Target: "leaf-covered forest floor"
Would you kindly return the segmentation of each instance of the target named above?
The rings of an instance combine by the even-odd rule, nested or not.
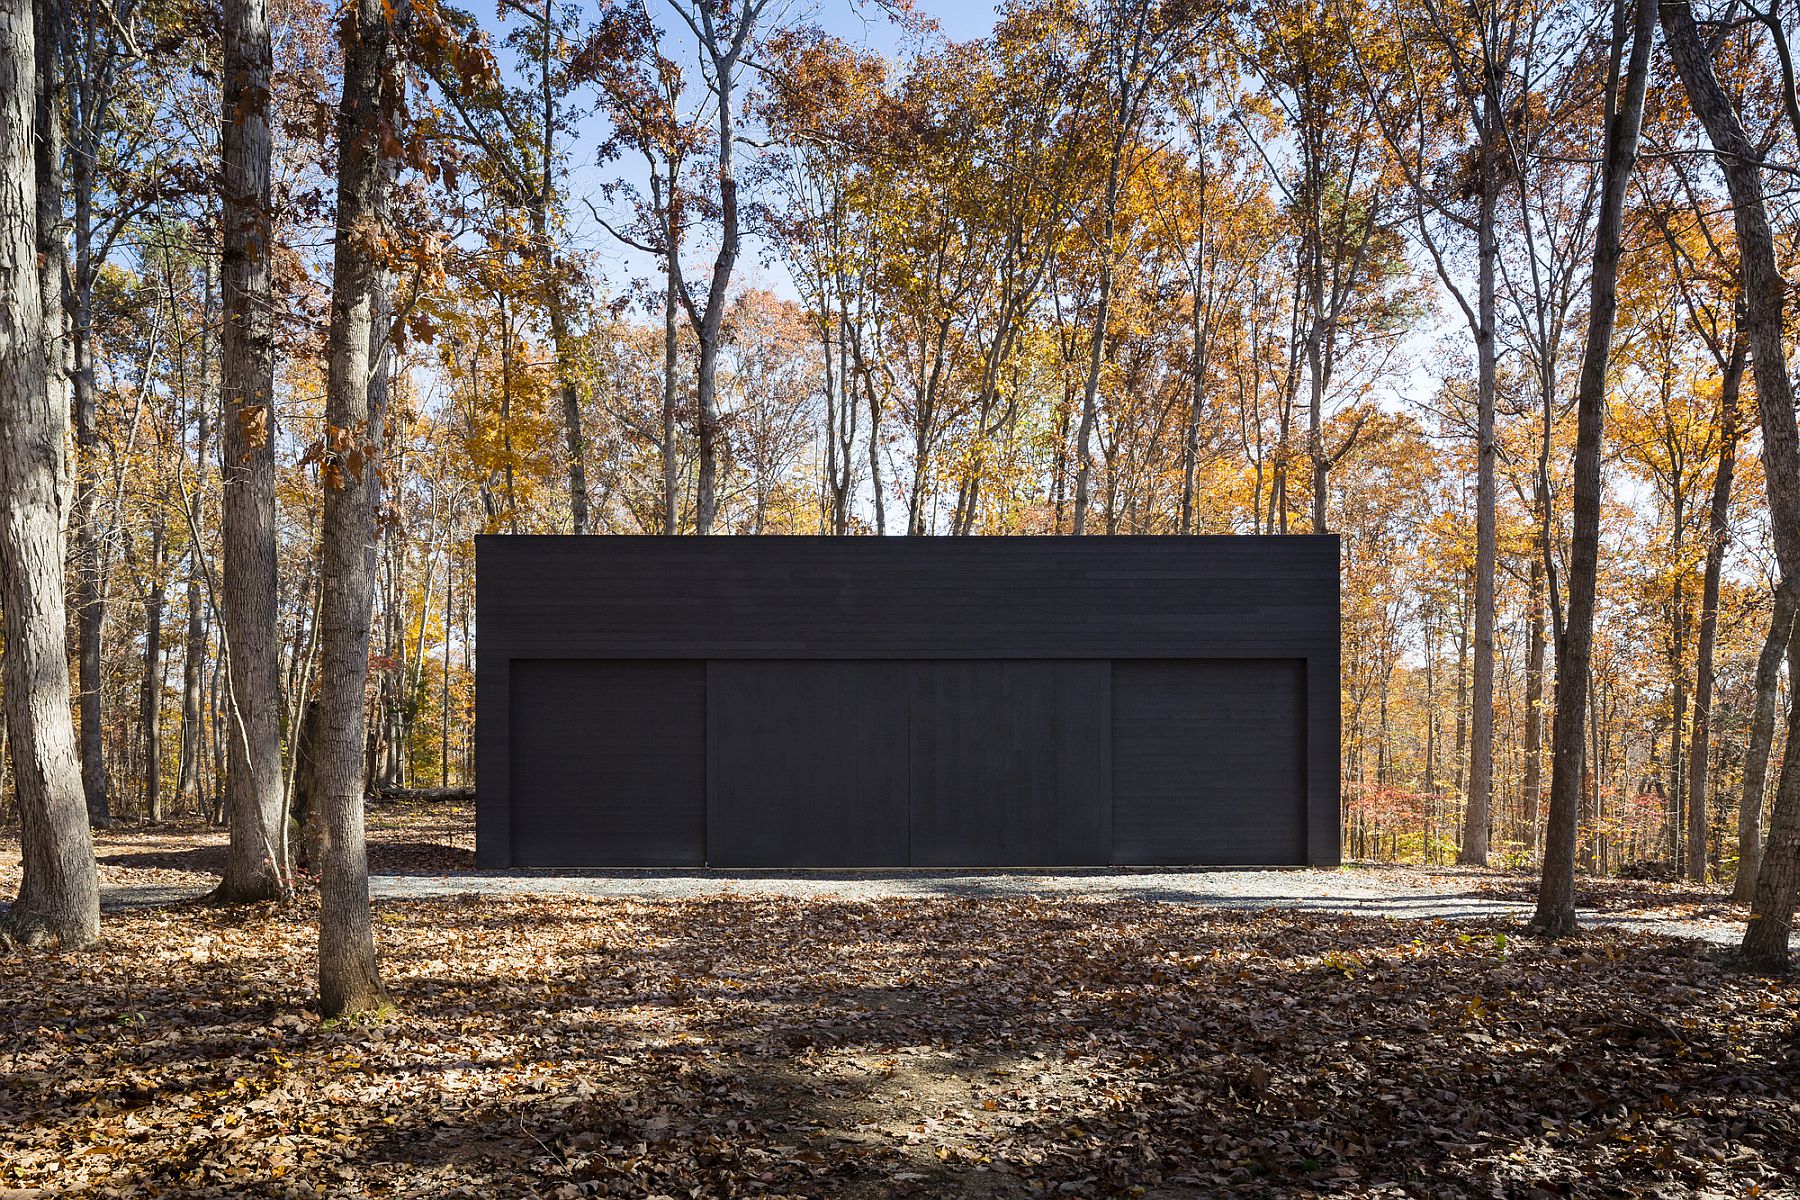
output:
[[[725,894],[681,900],[494,896],[377,902],[377,933],[398,1011],[376,1020],[329,1024],[312,1013],[315,900],[306,889],[293,904],[232,911],[187,904],[109,912],[101,946],[81,954],[0,956],[0,1196],[951,1197],[1295,1195],[1792,1195],[1800,1174],[1800,980],[1743,974],[1719,946],[1612,929],[1559,945],[1521,937],[1515,921],[1405,921],[1094,898],[796,899]],[[390,870],[457,870],[459,816],[421,808],[372,810],[374,860]],[[103,872],[173,872],[187,885],[211,835],[168,829],[107,832]],[[1587,902],[1692,904],[1677,885],[1640,884]],[[1494,872],[1468,884],[1505,890],[1523,878]],[[0,857],[0,887],[17,886],[11,844]]]

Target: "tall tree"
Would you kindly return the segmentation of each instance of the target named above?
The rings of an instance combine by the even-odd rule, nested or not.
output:
[[[226,806],[231,830],[227,862],[217,894],[223,900],[245,902],[277,898],[288,889],[280,740],[280,670],[274,444],[275,434],[272,269],[274,251],[271,182],[270,92],[272,52],[267,0],[225,0],[222,141],[223,326],[221,339],[223,588],[221,598],[223,635],[228,665]]]
[[[1469,782],[1458,860],[1466,864],[1487,865],[1493,778],[1498,344],[1499,208],[1505,177],[1514,170],[1505,114],[1520,107],[1520,97],[1502,93],[1520,74],[1514,69],[1521,41],[1522,5],[1485,1],[1451,7],[1424,0],[1416,5],[1396,8],[1399,52],[1381,66],[1383,75],[1404,80],[1400,114],[1388,113],[1387,85],[1373,86],[1365,72],[1363,79],[1384,134],[1413,194],[1416,234],[1469,327],[1476,360],[1476,537]],[[1474,296],[1449,261],[1459,240],[1473,240],[1476,266]]]
[[[319,650],[319,715],[313,762],[314,803],[321,811],[319,980],[321,1012],[334,1016],[378,1009],[391,1002],[378,972],[369,899],[363,801],[366,691],[376,567],[376,543],[386,396],[387,316],[383,285],[393,164],[389,156],[401,102],[395,26],[407,12],[382,0],[355,0],[342,23],[343,89],[337,116],[337,213],[327,366],[324,449],[321,469],[324,491]]]
[[[61,370],[60,339],[45,339],[44,283],[39,251],[41,213],[34,138],[55,136],[42,126],[55,106],[44,99],[32,0],[0,0],[0,612],[4,633],[4,700],[21,825],[22,875],[19,894],[0,922],[0,939],[29,944],[85,945],[99,936],[98,883],[72,726],[65,644],[62,495],[68,410],[61,389],[50,382]],[[40,0],[39,14],[59,7],[54,0]]]
[[[1120,202],[1137,161],[1141,133],[1152,110],[1151,96],[1173,64],[1183,60],[1212,25],[1193,3],[1156,0],[1100,0],[1089,19],[1093,50],[1092,76],[1104,82],[1100,122],[1104,132],[1105,178],[1094,235],[1099,269],[1075,447],[1076,474],[1071,533],[1083,535],[1089,510],[1092,443],[1098,414],[1097,403],[1108,338],[1108,324],[1118,263]]]
[[[1589,320],[1576,401],[1577,429],[1573,494],[1573,523],[1569,557],[1567,622],[1558,643],[1551,787],[1539,897],[1531,927],[1547,936],[1562,936],[1577,929],[1574,886],[1583,779],[1584,749],[1597,582],[1605,403],[1618,296],[1617,287],[1626,193],[1636,161],[1656,13],[1650,0],[1637,0],[1628,26],[1626,0],[1614,0],[1608,72],[1603,108],[1606,124],[1603,181],[1590,283]]]
[[[1731,198],[1743,293],[1742,328],[1749,346],[1762,426],[1764,472],[1774,543],[1781,567],[1782,585],[1791,590],[1800,585],[1800,434],[1784,343],[1785,282],[1778,267],[1762,182],[1764,152],[1752,142],[1716,75],[1709,46],[1700,33],[1688,0],[1664,0],[1660,7],[1664,37],[1694,113],[1709,136]],[[1789,753],[1784,761],[1743,945],[1746,958],[1759,966],[1785,965],[1796,897],[1800,889],[1800,755]],[[1800,704],[1793,704],[1789,716],[1789,746],[1800,746]]]
[[[712,96],[717,134],[715,158],[720,239],[703,303],[697,300],[681,266],[679,242],[671,237],[666,246],[672,280],[698,342],[696,385],[699,460],[695,512],[695,533],[712,534],[717,517],[720,461],[724,446],[717,382],[723,325],[729,305],[729,291],[740,248],[740,208],[737,160],[738,128],[737,89],[748,47],[769,7],[770,0],[671,0],[671,6],[698,42],[703,73]]]

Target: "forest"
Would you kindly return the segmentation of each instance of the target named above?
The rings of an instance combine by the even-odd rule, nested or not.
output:
[[[1800,440],[1791,375],[1800,136],[1794,45],[1800,9],[1771,0],[1002,0],[990,15],[916,0],[507,0],[463,10],[443,0],[0,0],[0,827],[14,844],[0,931],[17,987],[33,980],[29,948],[97,954],[126,974],[183,916],[103,913],[96,839],[176,828],[218,832],[217,883],[189,935],[223,947],[259,917],[256,979],[331,1018],[404,1010],[376,949],[392,933],[403,977],[435,950],[370,897],[371,806],[463,795],[474,786],[474,538],[487,534],[940,536],[1337,535],[1341,552],[1344,857],[1397,869],[1486,868],[1518,892],[1545,966],[1600,889],[1635,880],[1731,914],[1750,967],[1783,969],[1800,877],[1800,641]],[[1740,1033],[1794,1002],[1686,960],[1691,994],[1733,987]],[[1412,951],[1338,952],[1317,923],[1301,931],[1333,978],[1357,988]],[[1269,1067],[1234,1061],[1216,1073],[1234,1104],[1272,1105]],[[680,1178],[698,1194],[764,1168],[735,1158]],[[284,944],[316,918],[316,979],[293,975]],[[1363,1129],[1361,1151],[1299,1147],[1294,1161],[1374,1162],[1380,1131]],[[575,1196],[577,1151],[643,1139],[615,1130],[555,1151]],[[1079,1191],[1143,1177],[1132,1168],[1078,1167]],[[1456,973],[1508,936],[1445,943]],[[968,912],[931,909],[951,937],[980,941]],[[519,920],[596,921],[602,919],[519,903]],[[1640,964],[1645,953],[1606,933],[1601,958]],[[1005,919],[1053,924],[1068,914],[1026,907]],[[620,1195],[677,1189],[646,1174]],[[1194,962],[1157,968],[1193,987]]]

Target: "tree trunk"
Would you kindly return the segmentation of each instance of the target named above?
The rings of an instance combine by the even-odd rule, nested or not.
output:
[[[1737,444],[1737,406],[1747,347],[1738,338],[1726,366],[1721,387],[1719,459],[1710,500],[1707,554],[1705,563],[1689,751],[1687,875],[1691,879],[1704,882],[1706,873],[1708,757],[1718,611],[1722,569],[1730,534],[1729,519]]]
[[[716,383],[721,338],[732,276],[740,249],[739,181],[736,175],[734,85],[745,48],[768,0],[752,0],[730,7],[718,0],[698,0],[690,24],[700,37],[701,49],[710,59],[718,139],[717,169],[719,182],[720,243],[715,257],[704,310],[696,306],[688,292],[677,261],[672,270],[699,344],[696,379],[698,422],[698,459],[695,532],[702,535],[712,534],[716,520],[719,461],[723,441]],[[729,13],[735,24],[728,31],[720,27],[719,17]],[[667,249],[673,258],[678,252],[673,241]]]
[[[1073,501],[1072,532],[1077,537],[1084,533],[1089,505],[1092,436],[1097,419],[1098,387],[1103,364],[1114,272],[1113,258],[1117,211],[1124,146],[1122,136],[1114,140],[1104,201],[1105,207],[1101,240],[1101,269],[1094,324],[1089,347],[1089,359],[1083,390],[1076,444],[1076,477]]]
[[[1496,269],[1499,251],[1495,225],[1499,185],[1499,120],[1493,85],[1484,88],[1483,136],[1480,203],[1477,224],[1478,258],[1478,308],[1475,335],[1478,367],[1477,477],[1474,640],[1469,791],[1458,862],[1484,866],[1488,863],[1492,795],[1496,521],[1495,436],[1496,379]]]
[[[207,651],[203,582],[205,571],[205,546],[198,538],[191,544],[186,585],[186,644],[183,669],[183,695],[177,803],[192,803],[198,800],[202,744],[204,667]],[[213,316],[215,264],[209,257],[204,267],[203,324],[201,339],[195,446],[196,485],[192,498],[196,528],[204,524],[208,448],[210,436],[210,385],[213,375],[212,339],[209,332]]]
[[[1763,437],[1763,455],[1771,522],[1784,588],[1800,587],[1800,429],[1797,425],[1783,339],[1785,284],[1778,270],[1762,187],[1760,151],[1751,142],[1717,79],[1686,0],[1665,0],[1660,9],[1665,41],[1687,93],[1691,109],[1707,130],[1730,194],[1739,253],[1743,307],[1741,324],[1752,358]],[[1742,950],[1754,966],[1785,966],[1796,895],[1800,890],[1800,757],[1791,750],[1785,757]],[[1789,746],[1800,746],[1800,704],[1792,704],[1789,716]]]
[[[368,890],[362,771],[370,630],[376,573],[376,521],[386,393],[386,313],[380,287],[391,166],[383,156],[383,129],[401,100],[385,0],[357,0],[342,25],[345,82],[338,117],[338,205],[326,390],[327,453],[321,470],[325,488],[321,574],[319,723],[312,767],[320,822],[319,1007],[328,1017],[375,1010],[390,1003],[377,968]]]
[[[556,279],[557,265],[550,243],[547,218],[540,206],[536,213],[541,268],[545,282],[545,307],[549,315],[559,392],[563,418],[572,532],[577,535],[587,534],[589,527],[589,505],[585,473],[586,445],[579,399],[572,362],[574,352],[568,328],[566,309],[561,297],[561,283]]]
[[[267,0],[226,0],[224,7],[224,68],[222,138],[223,325],[221,346],[222,550],[221,620],[228,675],[226,715],[227,761],[225,796],[230,833],[226,867],[215,897],[228,902],[254,902],[284,896],[290,878],[281,835],[280,684],[273,394],[274,354],[271,285],[272,230],[269,105],[271,50]]]
[[[1585,727],[1596,586],[1607,374],[1617,306],[1617,283],[1626,192],[1635,163],[1656,14],[1651,0],[1639,0],[1634,14],[1630,56],[1621,92],[1619,65],[1626,28],[1622,0],[1617,1],[1613,24],[1611,61],[1606,91],[1608,120],[1605,139],[1603,190],[1596,229],[1587,336],[1577,393],[1577,436],[1573,488],[1573,522],[1569,565],[1567,625],[1558,644],[1551,788],[1541,883],[1532,929],[1549,936],[1562,936],[1578,928],[1574,899],[1575,862],[1582,793]]]
[[[1732,895],[1733,902],[1748,905],[1753,899],[1761,853],[1762,815],[1773,735],[1782,661],[1789,648],[1796,609],[1800,607],[1800,596],[1784,587],[1778,587],[1773,596],[1771,623],[1760,654],[1755,677],[1755,707],[1746,745],[1738,818],[1738,867]]]
[[[144,793],[144,812],[148,820],[159,823],[163,818],[160,764],[161,759],[162,629],[166,592],[164,577],[165,531],[159,526],[154,533],[149,565],[150,574],[145,591],[145,644],[139,702],[140,737],[143,749]]]
[[[1544,567],[1541,557],[1534,552],[1531,557],[1529,576],[1528,648],[1526,670],[1523,797],[1524,801],[1524,841],[1529,854],[1536,854],[1538,846],[1538,830],[1542,797],[1544,671],[1546,656],[1546,625],[1544,617]]]
[[[71,719],[65,639],[64,550],[60,519],[68,411],[61,389],[50,385],[61,351],[45,337],[44,282],[40,268],[40,211],[33,131],[46,109],[40,93],[32,0],[0,0],[0,619],[4,634],[4,696],[19,811],[22,867],[19,895],[0,921],[0,940],[77,947],[96,940],[100,924],[97,877]]]
[[[662,402],[662,441],[663,533],[672,536],[679,532],[679,481],[676,437],[678,407],[677,403],[679,362],[678,313],[679,301],[674,273],[678,255],[672,252],[665,254],[666,278],[663,338],[664,362]],[[672,248],[676,234],[672,220],[665,220],[665,236]],[[674,195],[674,170],[671,164],[670,197]]]
[[[67,521],[72,542],[81,764],[85,797],[91,823],[102,827],[110,822],[110,783],[104,755],[102,698],[103,648],[106,601],[97,514],[99,439],[92,344],[92,221],[93,166],[87,154],[70,155],[73,176],[75,257],[72,294],[74,321],[70,339],[75,435],[74,502]],[[62,208],[60,101],[47,100],[47,111],[40,114],[38,178],[41,218],[55,223],[40,225],[45,262],[58,264],[55,281],[45,280],[45,328],[61,341],[64,302],[62,284],[66,255],[61,234]],[[63,6],[47,2],[39,4],[39,71],[43,97],[57,96],[60,90],[60,43],[67,35]],[[52,375],[61,375],[65,351],[59,350],[50,358]],[[58,378],[50,385],[60,397],[63,385]]]

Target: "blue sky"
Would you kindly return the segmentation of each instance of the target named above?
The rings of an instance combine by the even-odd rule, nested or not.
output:
[[[594,126],[567,148],[570,158],[568,183],[571,194],[568,214],[574,246],[596,256],[604,280],[602,293],[615,295],[628,289],[634,280],[649,277],[659,269],[652,260],[618,243],[595,222],[586,205],[589,200],[612,220],[624,217],[598,194],[608,181],[620,178],[638,180],[643,168],[631,157],[596,166],[591,154],[603,131]],[[795,0],[787,6],[773,5],[779,23],[814,23],[847,40],[898,57],[917,45],[917,39],[888,19],[874,0]],[[996,4],[987,0],[915,0],[916,12],[937,22],[939,38],[956,41],[982,37],[993,30]],[[764,247],[748,235],[737,273],[738,286],[765,287],[790,297],[794,290],[781,265],[768,263]],[[667,35],[664,50],[679,61],[692,60],[692,37],[670,8],[668,0],[645,0],[650,14]],[[687,265],[689,277],[701,276],[710,263],[704,241],[691,245]],[[504,33],[505,27],[491,10],[480,15],[497,41]],[[511,67],[502,51],[502,70]]]

